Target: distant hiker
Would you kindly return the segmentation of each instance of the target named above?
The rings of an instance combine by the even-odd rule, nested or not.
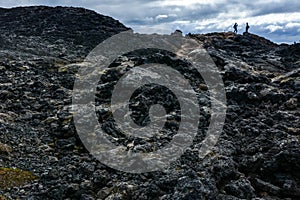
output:
[[[248,24],[248,21],[246,24],[246,32],[247,34],[250,27]]]
[[[234,33],[237,33],[238,29],[237,31],[238,24],[236,22],[233,27],[234,29]]]

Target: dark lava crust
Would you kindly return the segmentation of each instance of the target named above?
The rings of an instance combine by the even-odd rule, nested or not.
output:
[[[299,94],[300,86],[299,71],[300,45],[279,45],[253,34],[239,35],[228,33],[197,34],[188,36],[199,41],[211,56],[219,69],[225,85],[227,100],[227,112],[225,125],[218,142],[210,154],[203,159],[198,158],[198,152],[210,115],[203,110],[200,120],[202,124],[192,146],[185,152],[177,162],[173,163],[167,171],[137,174],[129,174],[114,170],[100,163],[87,152],[78,138],[70,110],[72,89],[76,74],[84,58],[96,45],[113,35],[129,29],[119,22],[113,19],[82,8],[53,7],[22,7],[24,8],[0,9],[0,164],[0,199],[115,199],[263,199],[300,199],[300,146],[299,137],[300,129]],[[189,66],[188,63],[175,59],[173,55],[149,50],[147,56],[136,54],[119,56],[109,71],[117,74],[122,67],[133,67],[151,61],[167,62],[171,65]],[[194,88],[199,92],[199,101],[209,107],[209,94],[203,80],[184,68],[182,73],[193,80]],[[14,168],[30,172],[33,176],[17,176]],[[163,96],[165,90],[150,87],[144,91],[159,93]],[[109,112],[104,108],[98,111],[103,119],[109,119]],[[99,103],[107,101],[107,95],[96,95]],[[143,145],[145,141],[136,141],[140,151],[148,147]],[[127,139],[117,134],[123,141],[123,145],[129,145]],[[174,116],[175,129],[180,120]],[[133,96],[133,102],[142,100]],[[164,145],[156,141],[156,146]]]

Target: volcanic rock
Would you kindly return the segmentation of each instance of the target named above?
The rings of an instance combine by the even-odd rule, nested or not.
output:
[[[150,152],[167,144],[177,131],[180,123],[180,106],[177,99],[168,89],[150,84],[137,90],[130,99],[133,119],[140,125],[146,126],[151,120],[148,114],[150,105],[158,103],[164,106],[168,115],[163,134],[149,140],[130,136],[121,133],[116,127],[112,118],[109,107],[112,89],[119,79],[126,71],[145,63],[165,63],[177,70],[187,78],[198,95],[201,112],[199,131],[192,144],[178,160],[170,165],[169,170],[136,174],[124,173],[104,165],[86,150],[77,134],[71,112],[73,84],[79,68],[86,66],[82,61],[95,46],[111,36],[130,29],[113,19],[83,8],[38,6],[7,9],[0,8],[0,166],[11,169],[19,169],[30,172],[37,178],[23,185],[12,187],[9,183],[0,189],[0,196],[13,199],[285,199],[300,199],[300,143],[299,139],[300,121],[299,103],[300,93],[299,67],[300,49],[299,44],[287,45],[279,45],[254,34],[215,33],[203,34],[190,34],[185,36],[199,41],[199,48],[205,48],[217,66],[223,79],[227,98],[227,112],[225,124],[217,144],[205,158],[200,158],[198,152],[206,133],[210,117],[210,100],[209,89],[200,75],[193,70],[187,61],[179,59],[172,53],[157,49],[144,49],[121,55],[112,63],[99,81],[95,97],[98,118],[109,138],[116,143],[128,147],[128,151]],[[82,122],[89,123],[84,117]]]

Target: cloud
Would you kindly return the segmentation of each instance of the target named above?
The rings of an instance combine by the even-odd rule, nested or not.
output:
[[[100,13],[114,17],[129,27],[132,27],[135,31],[150,32],[156,31],[159,33],[171,33],[176,29],[180,29],[185,33],[191,32],[194,33],[201,33],[221,31],[232,31],[232,26],[236,21],[239,25],[239,33],[244,31],[246,21],[251,26],[249,31],[268,38],[276,42],[294,42],[300,34],[300,0],[264,0],[248,1],[226,0],[190,0],[186,1],[180,0],[156,0],[152,1],[146,0],[60,0],[7,0],[0,3],[0,6],[5,7],[32,5],[47,5],[54,6],[58,5],[83,7],[94,10]]]
[[[281,30],[284,28],[282,26],[274,25],[269,25],[266,27],[269,31],[270,30],[271,33],[277,31],[277,30]]]
[[[286,24],[285,27],[288,28],[296,28],[294,27],[299,28],[300,28],[300,22],[298,23],[296,23],[290,22]]]
[[[168,18],[168,15],[158,15],[154,18],[157,20]]]
[[[196,5],[208,5],[220,3],[227,2],[223,0],[200,0],[202,1],[196,0],[191,0],[187,1],[179,0],[156,0],[158,1],[153,1],[150,3],[148,4],[154,6],[152,5],[163,7],[175,6],[186,7],[192,7]]]

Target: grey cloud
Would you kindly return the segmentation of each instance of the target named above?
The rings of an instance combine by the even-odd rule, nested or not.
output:
[[[299,12],[300,4],[298,0],[296,1],[282,1],[274,3],[260,3],[259,5],[255,5],[255,2],[252,6],[251,9],[254,9],[254,16],[257,16],[274,13],[284,13]]]
[[[54,6],[58,5],[83,7],[94,10],[102,14],[108,15],[113,17],[125,24],[126,26],[145,30],[148,28],[155,30],[164,29],[168,30],[181,29],[186,33],[191,32],[195,33],[200,32],[232,31],[232,25],[235,21],[239,22],[240,32],[243,31],[245,20],[249,20],[252,22],[250,30],[252,32],[267,37],[276,42],[294,42],[296,37],[300,32],[299,27],[285,27],[289,23],[300,23],[300,19],[294,18],[290,20],[278,18],[277,21],[271,20],[263,16],[273,13],[300,13],[300,0],[294,0],[287,1],[283,0],[277,0],[273,1],[269,0],[243,1],[234,0],[220,1],[212,0],[206,4],[199,1],[190,6],[166,4],[162,4],[165,0],[150,1],[146,0],[56,0],[48,0],[44,1],[38,0],[6,0],[5,2],[1,2],[0,6],[4,7],[8,7],[26,5],[47,5]],[[277,30],[272,32],[267,28],[271,25],[278,25],[284,27],[282,30]],[[260,18],[266,20],[261,22]],[[259,24],[254,23],[259,20]]]

